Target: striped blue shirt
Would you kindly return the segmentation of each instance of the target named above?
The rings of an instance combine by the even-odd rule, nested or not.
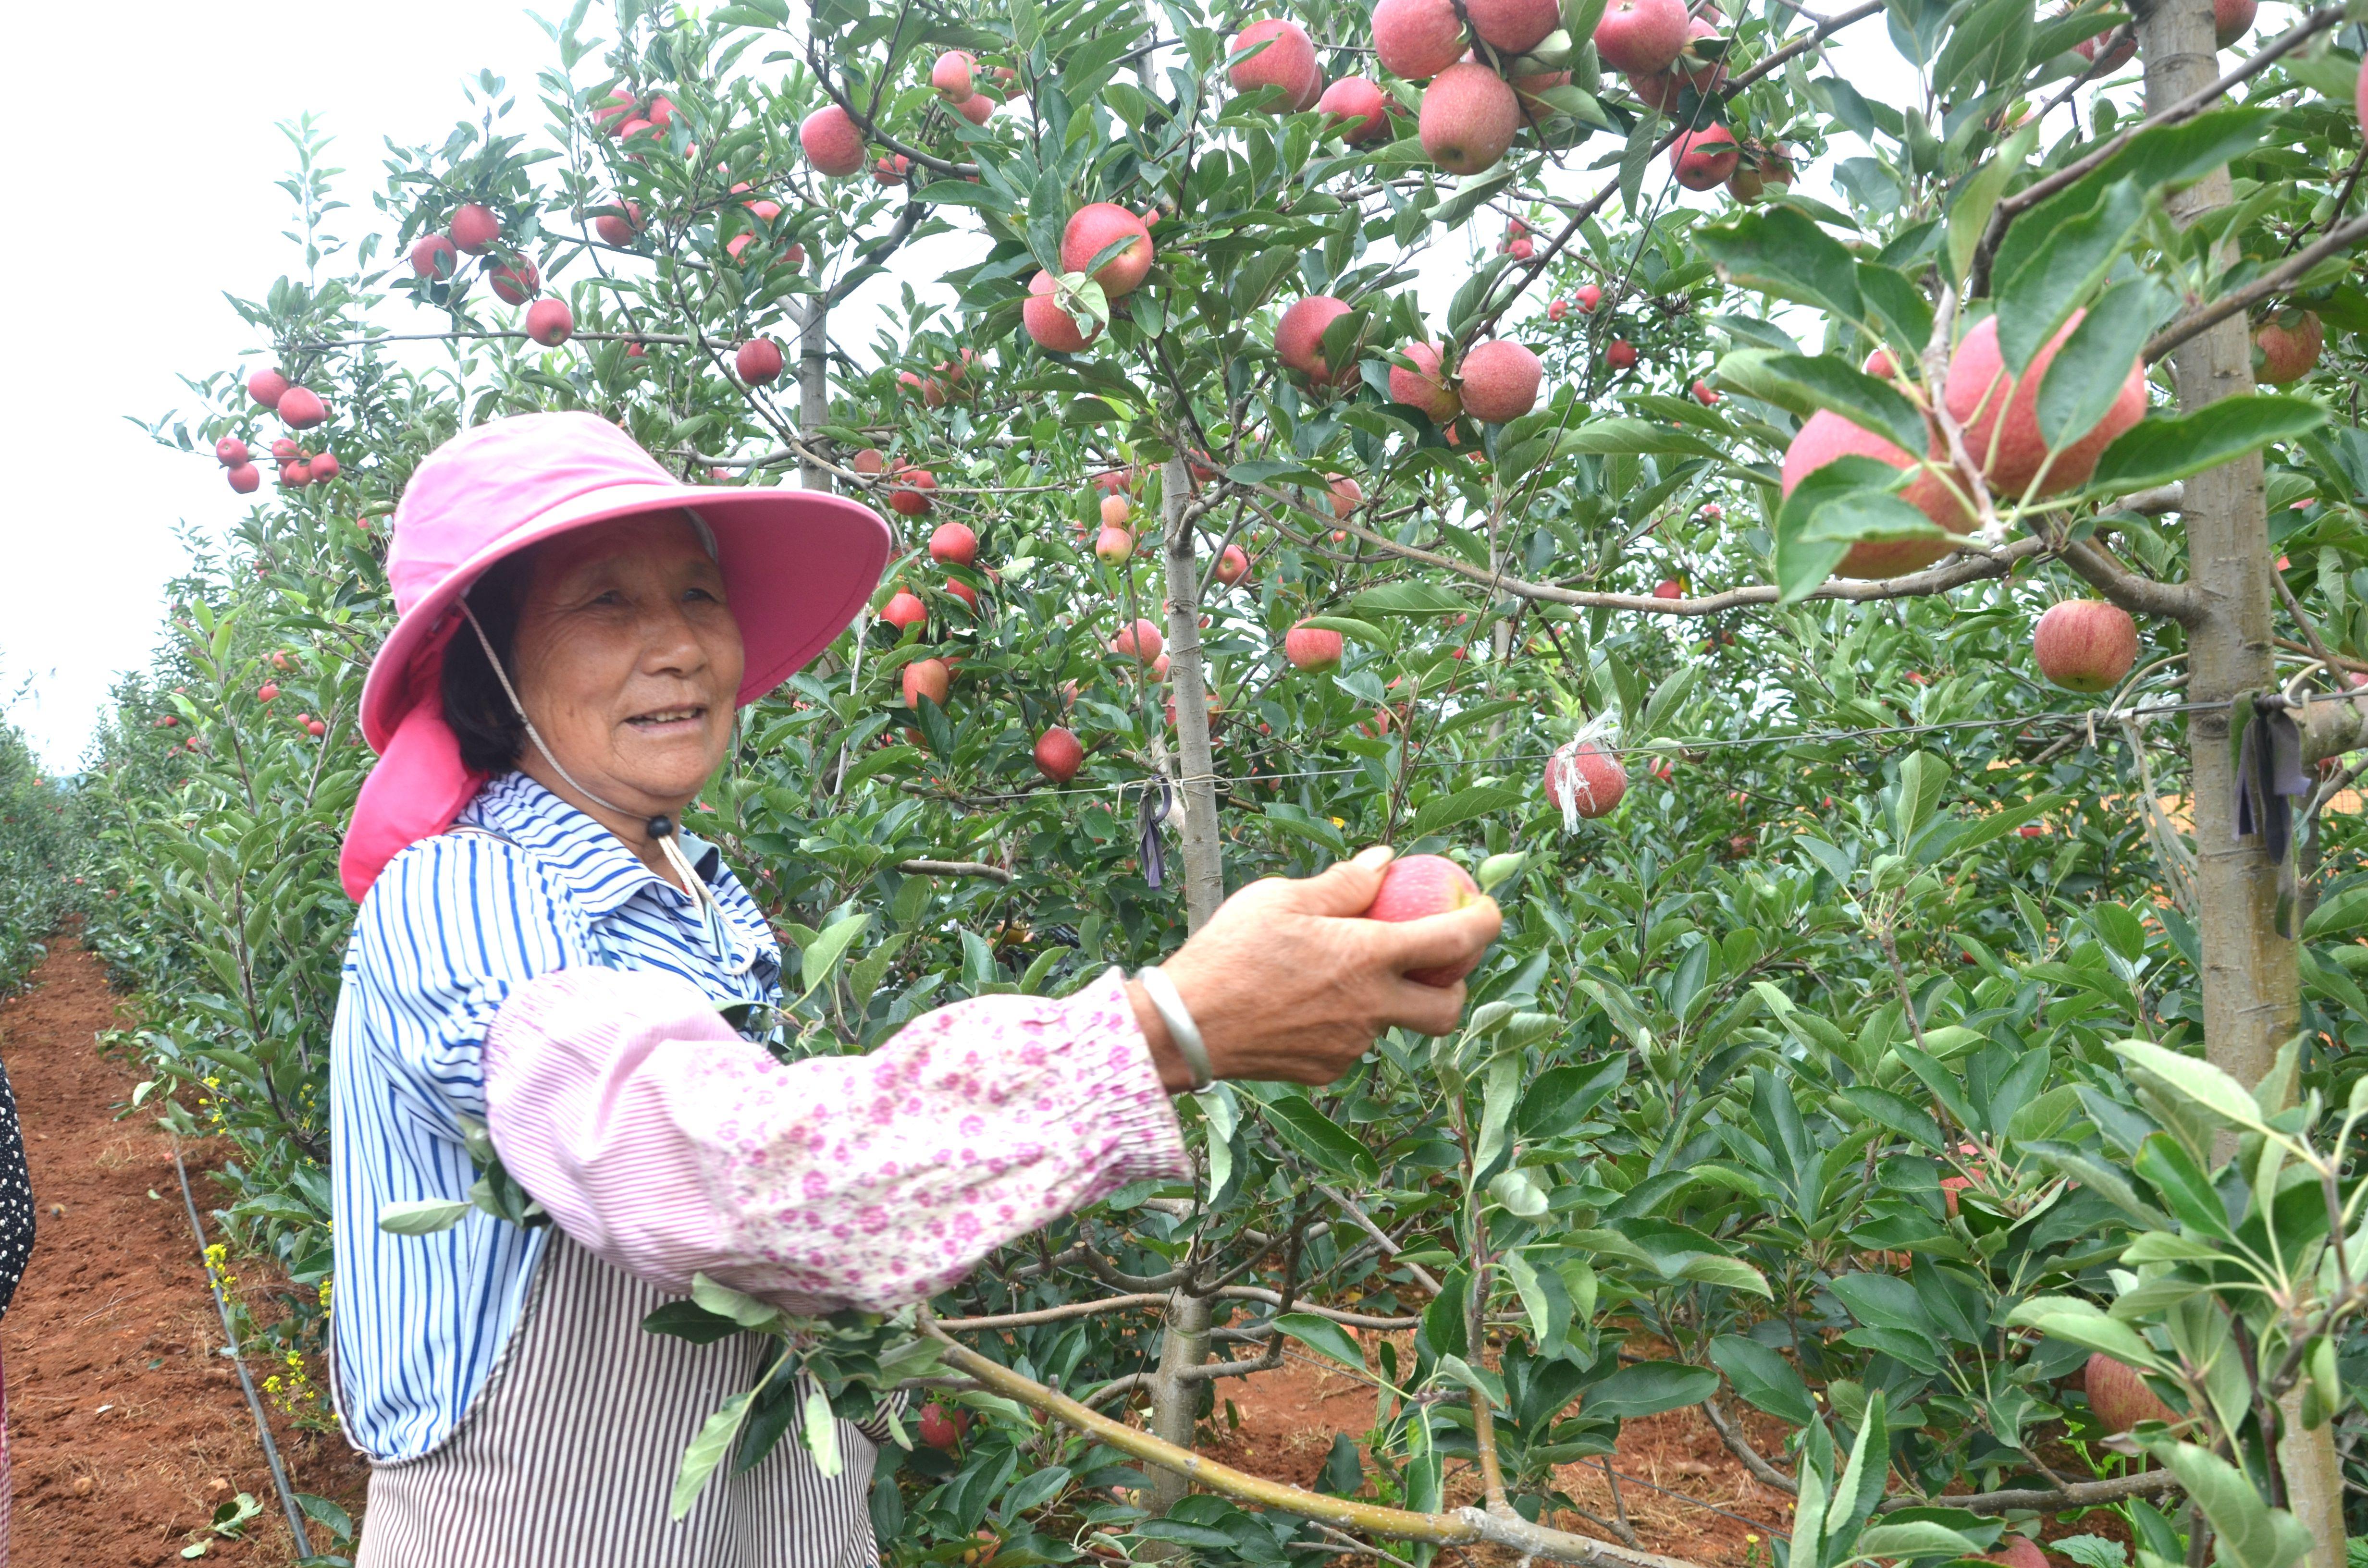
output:
[[[333,1318],[338,1408],[348,1440],[381,1462],[419,1458],[448,1438],[486,1381],[523,1311],[548,1228],[522,1229],[473,1210],[453,1229],[420,1237],[388,1233],[376,1221],[387,1203],[464,1199],[475,1177],[457,1119],[485,1116],[481,1042],[512,988],[554,970],[586,965],[666,971],[691,980],[721,1006],[778,1000],[780,952],[761,914],[713,848],[685,839],[684,850],[713,892],[727,930],[718,934],[698,902],[652,871],[611,832],[519,773],[491,780],[459,818],[469,828],[417,842],[392,860],[361,904],[346,959],[333,1038],[331,1120],[336,1267]]]

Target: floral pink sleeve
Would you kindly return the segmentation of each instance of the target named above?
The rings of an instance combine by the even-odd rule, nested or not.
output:
[[[991,1250],[1141,1177],[1190,1175],[1178,1122],[1116,971],[1068,999],[985,996],[927,1014],[871,1054],[782,1063],[734,1035],[692,984],[660,973],[585,968],[558,971],[517,988],[498,1012],[483,1048],[488,1127],[505,1165],[569,1235],[617,1266],[666,1289],[687,1290],[695,1272],[803,1312],[847,1304],[880,1311],[924,1299],[956,1282]]]

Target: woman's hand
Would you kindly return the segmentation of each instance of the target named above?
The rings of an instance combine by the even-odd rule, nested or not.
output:
[[[1483,900],[1459,910],[1397,924],[1360,918],[1375,898],[1392,851],[1378,846],[1309,880],[1267,879],[1230,896],[1208,925],[1162,964],[1202,1034],[1215,1075],[1327,1085],[1357,1062],[1382,1030],[1395,1025],[1434,1036],[1455,1028],[1466,999],[1463,983],[1440,988],[1406,979],[1406,971],[1456,964],[1479,953],[1497,936],[1502,917],[1493,901]],[[1190,1087],[1190,1075],[1139,983],[1131,982],[1128,990],[1165,1083],[1172,1091]]]

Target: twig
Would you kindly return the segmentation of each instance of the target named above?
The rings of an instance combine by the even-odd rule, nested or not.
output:
[[[1702,1407],[1711,1424],[1731,1453],[1762,1483],[1789,1495],[1798,1495],[1798,1483],[1778,1471],[1751,1445],[1737,1427],[1731,1426],[1714,1396],[1702,1402]]]
[[[1008,885],[1014,880],[1013,872],[982,861],[951,861],[916,858],[898,862],[894,869],[900,872],[910,875],[967,877],[982,878]]]
[[[1014,1313],[938,1319],[939,1326],[950,1331],[996,1330],[1037,1325],[1110,1312],[1142,1310],[1165,1306],[1167,1298],[1162,1293],[1145,1293],[1065,1303],[1058,1306]]]

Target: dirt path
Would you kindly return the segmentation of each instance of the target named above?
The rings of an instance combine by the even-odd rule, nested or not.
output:
[[[145,1116],[117,1121],[137,1074],[95,1050],[95,1033],[125,1023],[92,956],[61,939],[27,993],[0,1003],[0,1051],[20,1106],[40,1232],[24,1282],[0,1326],[14,1475],[13,1560],[16,1568],[142,1568],[179,1562],[221,1503],[248,1492],[266,1506],[243,1540],[213,1540],[201,1561],[274,1568],[293,1562],[292,1545],[236,1375],[221,1351],[224,1342],[179,1194],[169,1142]],[[281,1420],[275,1428],[295,1487],[356,1506],[362,1474],[339,1440],[295,1431]],[[192,1184],[201,1210],[221,1196],[206,1174],[219,1152],[189,1149]]]

